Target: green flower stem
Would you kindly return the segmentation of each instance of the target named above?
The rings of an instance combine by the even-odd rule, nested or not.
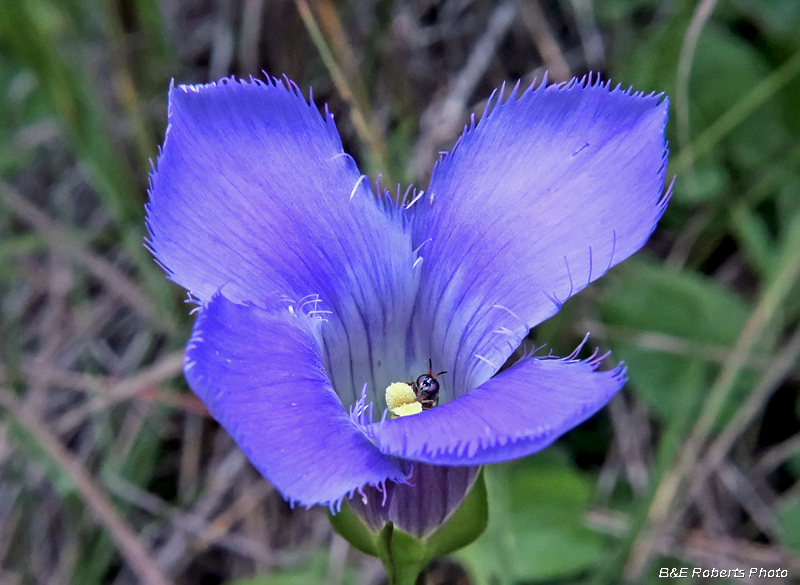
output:
[[[420,574],[431,560],[426,554],[424,542],[398,529],[396,530],[391,522],[388,522],[380,533],[379,542],[379,557],[384,565],[390,580],[391,585],[414,585]]]
[[[481,469],[472,487],[459,508],[446,523],[429,536],[421,538],[411,535],[397,527],[391,522],[386,522],[380,531],[367,527],[352,511],[347,501],[343,502],[340,511],[329,516],[333,529],[353,546],[364,553],[380,558],[386,570],[391,585],[414,585],[419,575],[434,558],[449,554],[471,543],[483,533],[488,523],[488,501],[483,472]]]

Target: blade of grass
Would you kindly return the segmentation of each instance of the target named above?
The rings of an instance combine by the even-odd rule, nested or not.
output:
[[[3,196],[1,201],[19,217],[50,240],[52,246],[61,250],[105,284],[116,295],[137,312],[151,320],[155,325],[173,333],[177,328],[177,323],[169,312],[155,306],[137,283],[120,271],[104,258],[96,254],[86,247],[73,241],[54,221],[24,198],[10,185],[0,180],[0,192]]]
[[[661,433],[654,459],[653,467],[650,473],[647,497],[635,501],[626,532],[618,550],[602,563],[589,581],[592,585],[617,585],[622,581],[621,577],[627,558],[628,551],[635,545],[637,537],[646,526],[648,506],[662,478],[668,473],[693,422],[697,393],[704,383],[703,365],[699,359],[694,359],[685,370],[677,374],[680,378],[680,395],[676,403],[678,407],[667,421]]]
[[[717,0],[702,0],[696,7],[682,44],[677,73],[675,93],[675,104],[678,133],[678,142],[681,152],[686,152],[688,157],[693,160],[691,153],[689,113],[690,104],[689,95],[689,81],[695,52],[700,36],[717,4]],[[690,181],[687,187],[694,191],[696,190],[696,178],[693,167],[690,163],[686,170]]]
[[[688,476],[696,468],[701,452],[718,418],[730,395],[739,374],[744,367],[754,346],[770,324],[784,301],[792,291],[800,271],[800,217],[796,217],[794,228],[788,234],[776,272],[776,277],[767,285],[746,323],[732,351],[725,361],[706,398],[702,411],[691,433],[682,446],[675,463],[659,484],[648,510],[646,526],[632,550],[625,571],[629,579],[639,578],[655,552],[658,542],[683,490]]]
[[[128,64],[125,38],[118,6],[113,2],[104,2],[101,7],[113,65],[112,80],[112,86],[123,109],[126,120],[133,138],[134,145],[139,158],[139,167],[145,169],[149,168],[151,158],[157,154],[155,138],[144,114],[142,104]]]
[[[149,291],[163,309],[169,309],[172,304],[173,294],[168,283],[143,246],[143,191],[134,171],[117,149],[103,122],[105,118],[87,78],[79,69],[61,56],[53,35],[32,12],[31,3],[23,0],[0,1],[0,33],[18,60],[32,70],[41,86],[45,88],[78,156],[89,172],[90,179],[104,207],[122,234],[123,246],[140,271]],[[39,9],[57,12],[59,8],[49,1],[44,1]]]
[[[754,390],[739,408],[730,423],[708,449],[701,463],[698,467],[698,473],[692,477],[692,482],[690,490],[690,498],[682,501],[681,508],[685,508],[692,495],[697,493],[703,486],[710,473],[718,466],[736,441],[764,407],[769,398],[800,358],[800,328],[797,328],[787,344],[772,361],[771,365],[764,373]]]
[[[386,161],[386,148],[383,136],[374,118],[363,83],[357,75],[357,70],[354,66],[347,67],[347,61],[355,61],[338,17],[335,7],[332,3],[323,1],[318,3],[324,18],[325,33],[320,27],[308,3],[304,0],[294,0],[299,14],[341,98],[350,106],[353,124],[361,140],[367,148],[367,160],[369,171],[382,173],[387,184],[394,184],[387,174],[389,168]],[[344,62],[351,75],[347,75],[337,61],[337,57]],[[338,49],[339,55],[335,55],[327,38],[331,39],[333,47]]]
[[[705,130],[690,144],[689,148],[680,152],[671,170],[676,174],[680,174],[690,169],[696,159],[709,151],[723,138],[757,109],[765,103],[795,77],[800,73],[800,50],[756,86],[745,96]]]
[[[65,376],[71,382],[72,386],[88,392],[96,388],[102,389],[87,402],[72,408],[63,414],[54,426],[61,432],[70,432],[92,415],[121,401],[130,399],[136,396],[152,397],[157,400],[160,393],[159,386],[167,380],[180,375],[183,369],[183,351],[166,355],[158,362],[143,369],[135,375],[122,381],[115,382],[108,378],[68,372],[49,372],[44,369],[43,374],[61,374],[63,384]],[[197,403],[194,395],[184,395],[184,404],[196,404],[202,408],[202,403]]]
[[[67,451],[59,439],[49,432],[47,424],[35,414],[31,412],[6,388],[0,388],[0,403],[13,419],[27,433],[35,438],[38,444],[45,452],[71,480],[87,505],[114,540],[122,556],[144,585],[168,585],[172,582],[161,570],[155,562],[137,534],[117,512],[106,491],[99,486],[82,464]]]
[[[0,32],[19,60],[32,69],[41,85],[47,89],[53,106],[59,115],[81,159],[85,162],[98,189],[98,193],[111,216],[120,226],[143,221],[143,211],[136,194],[131,170],[122,157],[118,155],[115,147],[103,129],[98,107],[92,98],[84,78],[61,57],[52,34],[45,30],[41,20],[31,15],[29,3],[19,0],[9,0],[0,4]]]
[[[133,3],[139,27],[139,31],[143,38],[144,66],[138,67],[138,73],[147,77],[149,82],[145,87],[152,87],[156,84],[161,84],[167,77],[166,73],[170,70],[174,57],[173,50],[162,21],[162,8],[157,0],[134,0]],[[162,90],[164,88],[158,87],[156,89]]]
[[[442,100],[435,101],[429,105],[420,120],[420,135],[417,141],[412,162],[412,172],[416,178],[428,177],[442,141],[451,141],[457,137],[464,127],[467,104],[475,89],[486,72],[517,16],[517,2],[513,0],[505,0],[496,5],[484,29],[475,41],[462,68],[449,84],[448,91]],[[482,112],[484,106],[479,106]]]

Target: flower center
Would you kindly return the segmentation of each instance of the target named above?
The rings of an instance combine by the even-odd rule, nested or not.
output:
[[[417,397],[411,385],[403,382],[394,382],[387,387],[386,392],[386,404],[391,413],[395,416],[405,416],[417,414],[423,410],[422,404],[417,401]]]

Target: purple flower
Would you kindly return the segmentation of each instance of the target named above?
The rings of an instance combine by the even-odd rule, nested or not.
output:
[[[416,462],[448,466],[473,466],[521,457],[540,450],[600,409],[625,382],[623,367],[597,372],[600,360],[526,356],[496,377],[498,370],[533,327],[557,312],[564,301],[644,245],[664,210],[666,98],[625,92],[591,80],[495,95],[479,124],[472,123],[450,153],[440,157],[428,190],[408,194],[400,205],[386,192],[374,197],[370,183],[343,148],[331,114],[308,103],[294,83],[223,80],[215,84],[171,88],[167,137],[154,174],[147,213],[151,249],[172,278],[200,301],[199,313],[186,354],[185,373],[189,384],[261,472],[293,503],[334,505],[357,491],[407,482]],[[380,420],[386,406],[385,390],[392,382],[409,382],[428,371],[430,359],[440,385],[439,405],[415,415]],[[460,483],[473,481],[474,470],[459,478]]]

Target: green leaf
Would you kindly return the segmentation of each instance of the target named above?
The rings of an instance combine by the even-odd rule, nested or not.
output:
[[[605,321],[613,325],[620,325],[641,330],[661,332],[688,340],[717,345],[733,345],[748,315],[748,307],[741,298],[713,280],[693,273],[669,271],[642,261],[630,260],[608,275],[600,302],[600,308]]]
[[[307,558],[302,567],[284,570],[270,574],[229,581],[227,585],[304,585],[325,583],[329,569],[328,555],[322,551],[316,551]],[[345,585],[356,585],[359,581],[359,573],[346,567],[341,583]]]
[[[563,579],[580,574],[601,560],[604,537],[588,530],[584,525],[584,515],[590,504],[593,491],[592,482],[577,471],[568,466],[552,461],[546,453],[521,461],[492,466],[486,470],[487,487],[493,510],[486,533],[474,543],[459,552],[457,556],[470,570],[475,584],[506,583],[551,579]]]
[[[765,37],[769,38],[772,43],[779,41],[788,42],[799,45],[797,32],[800,28],[800,4],[795,0],[738,0],[734,3],[722,3],[718,8],[731,10],[733,18],[743,14],[747,16]]]
[[[676,183],[674,191],[680,202],[686,204],[695,204],[711,200],[728,187],[730,179],[729,173],[718,161],[711,161],[706,158],[695,162],[693,173],[684,175],[679,173],[676,177]]]
[[[776,518],[783,542],[788,547],[800,552],[800,497],[794,497],[779,505],[776,510]]]
[[[695,394],[689,404],[695,404],[707,387],[706,379],[710,379],[716,370],[715,360],[721,359],[720,350],[734,345],[748,316],[748,307],[743,300],[712,279],[688,272],[674,272],[639,261],[631,261],[609,275],[598,303],[601,315],[608,328],[615,359],[625,361],[632,387],[654,413],[666,420],[676,411],[686,406],[685,380],[683,374],[691,370],[696,377]],[[744,374],[739,381],[737,396],[746,391],[753,376]],[[701,363],[693,364],[695,358],[705,358]]]
[[[767,226],[762,217],[756,214],[744,203],[740,203],[732,207],[730,211],[731,227],[750,265],[757,270],[760,276],[767,279],[773,274],[776,267],[775,246],[769,234]]]

